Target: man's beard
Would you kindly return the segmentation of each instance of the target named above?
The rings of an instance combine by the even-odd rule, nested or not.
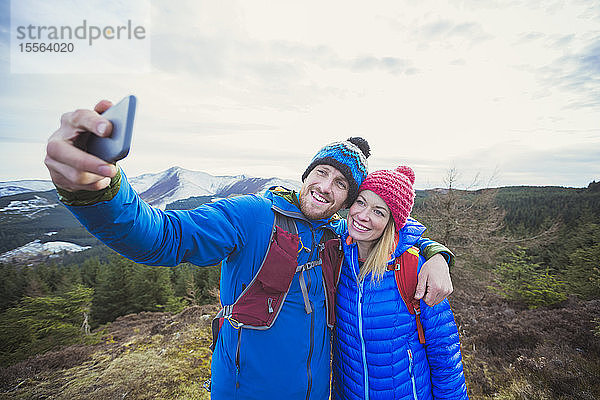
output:
[[[308,206],[308,202],[312,201],[311,196],[311,188],[307,188],[307,189],[303,191],[301,190],[299,194],[299,201],[300,209],[304,215],[306,217],[311,220],[315,220],[324,219],[331,217],[337,210],[332,209],[332,203],[328,203],[326,208],[322,210],[318,211],[313,210]]]

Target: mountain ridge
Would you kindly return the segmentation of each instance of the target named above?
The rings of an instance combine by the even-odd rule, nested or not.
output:
[[[24,262],[29,262],[39,258],[44,254],[51,254],[43,246],[46,242],[55,241],[74,244],[72,246],[61,247],[61,251],[71,252],[81,247],[97,246],[97,241],[91,237],[67,209],[60,203],[52,181],[34,180],[0,182],[0,227],[3,239],[0,243],[0,263],[3,259]],[[301,182],[276,178],[258,178],[245,175],[225,176],[214,176],[204,172],[187,170],[179,167],[173,167],[158,173],[149,173],[127,179],[144,200],[153,206],[162,209],[194,208],[204,203],[236,195],[262,193],[272,186],[283,186],[289,189],[299,190]],[[47,236],[50,231],[55,233],[51,239]]]
[[[25,179],[27,180],[5,181],[0,183],[0,197],[29,192],[34,191],[45,191],[49,190],[54,189],[53,183],[49,180],[43,180]]]
[[[220,198],[243,194],[260,193],[272,186],[284,186],[290,189],[298,190],[302,184],[298,181],[281,179],[276,177],[265,178],[248,176],[244,174],[215,176],[201,171],[194,171],[175,166],[166,170],[155,173],[148,173],[133,177],[127,178],[134,189],[148,203],[158,208],[165,209],[167,205],[176,201],[198,196],[212,196],[216,198]],[[49,180],[17,180],[0,182],[0,198],[11,195],[53,190],[55,185]]]

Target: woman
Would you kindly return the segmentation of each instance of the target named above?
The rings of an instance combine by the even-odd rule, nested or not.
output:
[[[409,217],[414,201],[414,172],[408,167],[402,166],[393,171],[385,170],[370,173],[361,186],[357,200],[351,205],[347,219],[348,231],[342,238],[344,257],[336,301],[336,320],[333,351],[333,378],[332,399],[467,399],[458,334],[451,309],[447,300],[434,307],[429,307],[423,302],[412,303],[414,293],[401,293],[404,289],[403,282],[398,283],[395,271],[411,265],[420,269],[424,259],[413,246],[425,230],[424,226]]]

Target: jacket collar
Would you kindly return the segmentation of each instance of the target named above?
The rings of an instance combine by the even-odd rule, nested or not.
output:
[[[394,253],[394,257],[398,257],[412,246],[416,245],[417,242],[425,231],[426,229],[423,225],[413,218],[409,217],[406,222],[405,226],[398,232],[398,244]]]
[[[406,222],[405,226],[397,233],[397,244],[392,259],[394,259],[398,257],[412,246],[414,246],[425,231],[426,229],[423,225],[413,218],[409,217]],[[345,249],[349,249],[358,246],[349,235],[347,229],[346,232],[342,235],[343,245]]]

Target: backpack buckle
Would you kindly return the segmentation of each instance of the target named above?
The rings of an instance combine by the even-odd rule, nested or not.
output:
[[[299,272],[309,270],[317,266],[322,265],[322,260],[320,257],[319,259],[307,262],[307,263],[300,265],[297,267],[296,272]]]

